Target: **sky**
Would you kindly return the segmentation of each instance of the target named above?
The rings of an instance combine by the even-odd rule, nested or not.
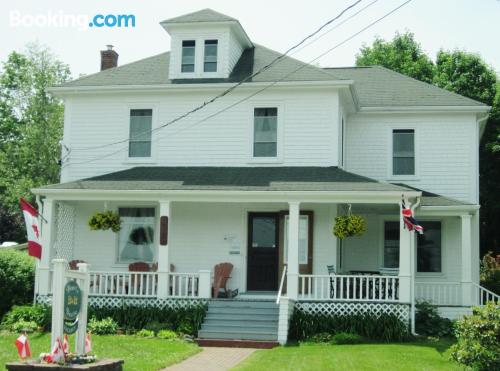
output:
[[[250,1],[232,0],[185,0],[181,1],[125,0],[87,0],[83,1],[57,0],[17,0],[0,2],[0,61],[4,61],[13,50],[22,51],[27,43],[37,42],[50,48],[59,59],[69,65],[73,76],[98,72],[100,65],[99,51],[105,49],[105,44],[113,44],[119,55],[119,65],[124,64],[161,53],[169,50],[170,37],[158,22],[208,7],[238,19],[252,41],[278,51],[282,53],[356,0],[309,0],[305,1],[287,0],[254,0]],[[462,49],[480,54],[495,70],[500,71],[500,0],[415,0],[381,22],[315,62],[322,66],[352,66],[355,62],[355,55],[363,44],[371,44],[376,36],[391,40],[396,31],[403,32],[407,30],[413,32],[425,51],[433,58],[439,49]],[[307,62],[353,34],[403,2],[404,0],[364,0],[356,7],[359,9],[375,1],[364,11],[328,33],[320,39],[296,53],[295,57]],[[123,14],[135,16],[135,27],[88,27],[88,23],[95,14],[114,15]]]

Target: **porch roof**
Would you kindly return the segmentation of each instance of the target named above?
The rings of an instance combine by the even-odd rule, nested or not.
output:
[[[406,186],[386,183],[345,171],[336,167],[135,167],[129,169],[76,181],[46,186],[40,189],[63,190],[207,190],[272,191],[341,191],[410,192],[414,190]]]
[[[430,192],[414,187],[408,185],[403,183],[393,183],[396,185],[407,188],[417,191],[422,192],[421,201],[421,206],[437,206],[441,207],[452,206],[474,206],[474,204],[458,200],[450,197],[446,197],[435,193]]]

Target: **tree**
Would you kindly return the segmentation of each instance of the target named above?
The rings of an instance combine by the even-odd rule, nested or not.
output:
[[[415,41],[414,34],[406,32],[402,34],[397,33],[391,41],[386,41],[381,38],[377,37],[371,46],[364,45],[356,56],[356,65],[361,66],[380,65],[393,70],[422,81],[432,83],[434,76],[434,64],[430,58],[424,53],[419,43]]]
[[[12,226],[23,226],[18,204],[19,197],[25,197],[32,200],[30,188],[58,182],[60,170],[58,163],[60,152],[59,142],[62,136],[63,118],[63,107],[59,99],[51,96],[47,91],[48,87],[62,83],[70,77],[68,66],[57,60],[49,50],[36,44],[27,45],[26,53],[12,52],[3,66],[3,71],[0,75],[0,207],[2,211],[0,215],[0,241],[8,239],[21,240],[25,238],[23,229],[15,228],[13,231]]]

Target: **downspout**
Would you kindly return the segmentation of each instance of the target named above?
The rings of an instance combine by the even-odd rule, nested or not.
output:
[[[411,319],[411,331],[412,335],[418,335],[415,330],[415,311],[416,313],[415,306],[416,303],[415,298],[415,243],[415,239],[413,235],[412,241],[410,246],[411,248],[411,254],[410,258],[411,266],[410,270],[411,274],[411,311],[410,315]],[[412,214],[415,215],[415,209],[420,206],[421,201],[421,197],[417,197],[417,200],[415,204],[411,206]]]

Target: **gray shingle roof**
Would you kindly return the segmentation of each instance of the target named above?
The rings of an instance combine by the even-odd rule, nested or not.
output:
[[[231,17],[215,11],[209,8],[198,11],[190,13],[180,16],[164,20],[160,23],[181,23],[216,22],[235,21],[239,21],[236,19]]]
[[[350,79],[354,81],[354,86],[358,96],[360,106],[365,107],[413,106],[485,106],[484,104],[435,86],[409,77],[381,66],[365,67],[326,68],[324,69],[335,74],[335,76],[341,79]]]
[[[443,196],[435,193],[430,192],[402,183],[392,183],[395,185],[403,187],[422,192],[421,202],[421,206],[456,206],[473,205],[472,203],[468,203],[448,197]]]
[[[344,171],[336,167],[137,167],[100,176],[72,182],[46,186],[45,189],[103,190],[248,190],[271,191],[409,191],[409,188],[387,183],[382,183],[375,180]]]

